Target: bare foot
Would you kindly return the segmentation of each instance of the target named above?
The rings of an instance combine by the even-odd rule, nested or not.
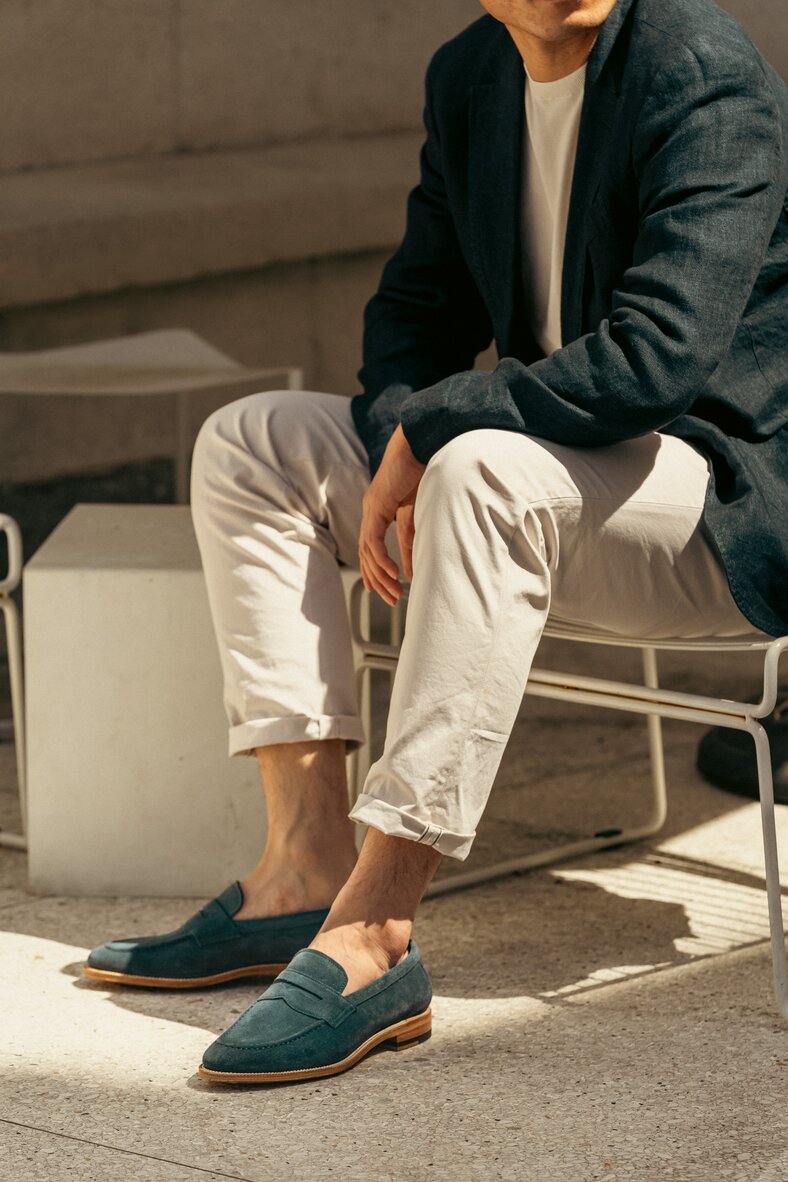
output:
[[[350,922],[320,931],[308,947],[322,952],[340,964],[347,974],[348,980],[342,992],[347,995],[380,978],[406,956],[412,927],[411,921],[392,920],[380,925],[371,925],[360,922]]]
[[[349,978],[342,994],[348,995],[377,980],[405,958],[410,941],[414,916],[419,901],[442,856],[431,847],[401,837],[387,835],[370,826],[352,874],[337,896],[325,921],[309,947],[326,954],[342,966]]]

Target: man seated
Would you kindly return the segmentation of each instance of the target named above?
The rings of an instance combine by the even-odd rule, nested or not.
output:
[[[258,866],[171,934],[108,943],[90,953],[87,975],[137,985],[200,986],[265,971],[278,978],[206,1051],[200,1073],[212,1080],[262,1082],[311,1078],[347,1069],[376,1045],[409,1046],[429,1036],[431,988],[411,927],[420,899],[442,858],[466,859],[513,725],[548,615],[610,632],[650,638],[788,634],[788,369],[786,365],[786,88],[733,20],[709,0],[482,0],[487,14],[438,51],[428,69],[420,184],[410,194],[406,233],[366,310],[361,395],[275,392],[245,397],[209,417],[194,449],[193,513],[223,667],[231,754],[257,756],[266,798],[269,835]],[[349,815],[344,755],[363,740],[339,565],[359,566],[366,588],[394,605],[410,581],[406,630],[391,697],[385,745]],[[492,373],[471,368],[493,339],[501,359]],[[370,826],[357,858],[353,821]]]

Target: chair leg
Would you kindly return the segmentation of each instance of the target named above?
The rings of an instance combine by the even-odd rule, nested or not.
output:
[[[667,795],[665,774],[664,751],[661,716],[657,714],[649,714],[647,720],[651,773],[653,793],[652,800],[653,811],[649,823],[652,832],[656,833],[663,827],[667,814]],[[655,648],[645,647],[642,652],[644,683],[649,688],[659,688],[657,657]]]
[[[27,845],[24,835],[27,831],[26,764],[26,733],[24,709],[21,633],[18,610],[14,601],[4,593],[0,598],[0,605],[6,630],[16,763],[22,825],[22,834],[0,832],[0,846],[13,848],[26,849]]]
[[[357,653],[355,658],[356,696],[366,741],[347,756],[346,765],[350,808],[355,803],[361,792],[371,761],[371,670],[363,653]],[[356,594],[361,575],[347,582],[345,588],[352,634],[356,638],[370,639],[371,634],[371,596],[367,594]],[[357,848],[362,846],[366,826],[357,824],[355,836]]]
[[[526,870],[545,867],[577,857],[634,842],[653,835],[662,829],[667,815],[667,800],[661,718],[658,714],[647,715],[652,792],[652,807],[650,817],[641,825],[629,830],[612,828],[598,831],[593,837],[559,845],[538,853],[513,859],[468,872],[456,872],[429,885],[425,896],[429,897],[484,883]],[[645,646],[642,650],[644,684],[650,688],[659,688],[656,649]]]
[[[356,658],[356,684],[360,715],[367,740],[362,747],[348,756],[349,764],[348,776],[352,804],[356,801],[361,792],[366,775],[371,765],[372,718],[372,697],[371,674],[373,668],[379,667],[387,671],[392,688],[397,666],[397,661],[386,661],[372,662],[362,654]],[[367,593],[356,598],[350,597],[349,606],[353,634],[371,640],[371,595]],[[389,619],[389,645],[400,647],[404,630],[404,600],[400,600],[392,609]],[[358,614],[354,622],[352,617],[354,611]]]
[[[371,761],[371,668],[363,662],[356,668],[357,699],[360,704],[360,713],[366,741],[348,757],[350,761],[348,776],[350,807],[354,805],[361,793]],[[366,832],[366,826],[362,824],[355,824],[355,841],[357,849],[361,848]]]
[[[640,840],[658,832],[664,824],[667,810],[661,720],[656,714],[647,717],[651,763],[652,803],[651,815],[643,824],[628,830],[613,828],[601,830],[590,837],[567,842],[551,848],[470,871],[455,872],[430,884],[424,897],[431,897],[496,880],[521,871],[543,867],[581,856]],[[396,660],[362,657],[357,667],[358,691],[364,725],[369,741],[352,761],[353,776],[352,789],[354,802],[361,792],[370,765],[371,713],[369,681],[372,667],[387,669],[393,678],[396,668]],[[643,649],[643,662],[645,682],[649,687],[658,688],[656,654],[654,649]],[[400,642],[403,621],[394,612],[392,619],[391,644]],[[362,635],[368,636],[368,620],[362,620]]]
[[[348,757],[352,762],[352,772],[349,776],[351,803],[355,803],[361,792],[371,761],[371,716],[369,683],[370,667],[365,664],[360,664],[356,671],[357,698],[360,703],[360,713],[362,724],[367,740]]]
[[[372,698],[371,672],[367,669],[367,676],[363,677],[359,684],[360,712],[366,738],[366,742],[363,749],[363,757],[359,761],[359,781],[356,787],[356,794],[360,793],[370,762],[372,736],[371,732]],[[371,639],[372,617],[372,597],[370,593],[364,593],[359,600],[359,620],[360,632],[363,637]]]
[[[783,1018],[788,1018],[788,983],[786,971],[786,955],[775,819],[772,764],[768,735],[760,721],[750,718],[747,727],[755,743],[761,812],[765,873],[770,925],[774,986],[778,1010]]]

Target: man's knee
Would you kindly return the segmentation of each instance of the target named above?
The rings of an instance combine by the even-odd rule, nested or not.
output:
[[[196,490],[210,473],[225,465],[229,452],[234,453],[236,465],[245,451],[250,452],[254,442],[262,440],[268,435],[270,421],[274,415],[281,418],[281,413],[292,416],[297,412],[293,406],[294,393],[288,390],[274,390],[257,393],[226,404],[213,412],[204,420],[197,435],[192,456],[192,490]]]
[[[457,494],[471,485],[479,472],[480,456],[477,436],[481,433],[473,431],[464,433],[453,438],[436,451],[429,460],[422,476],[422,484],[449,494]]]
[[[550,495],[551,475],[558,462],[536,437],[509,431],[485,428],[466,432],[451,439],[430,458],[422,478],[433,490],[444,491],[449,497],[475,493],[487,499],[502,495],[509,499],[514,495],[526,501]]]

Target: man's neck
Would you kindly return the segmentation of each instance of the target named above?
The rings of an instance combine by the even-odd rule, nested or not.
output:
[[[515,27],[507,25],[508,30],[518,49],[525,64],[528,74],[534,81],[541,82],[555,81],[577,70],[587,61],[599,33],[599,27],[583,30],[570,37],[555,42],[543,40]]]

